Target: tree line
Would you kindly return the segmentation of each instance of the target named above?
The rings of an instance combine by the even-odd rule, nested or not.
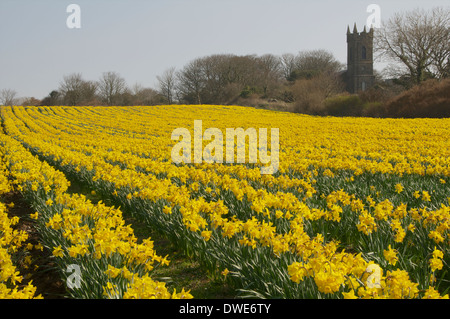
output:
[[[256,95],[265,99],[278,99],[288,102],[295,100],[290,88],[298,79],[310,79],[327,74],[333,77],[339,72],[344,70],[344,65],[337,61],[331,52],[322,49],[278,56],[268,54],[260,56],[254,55],[239,56],[232,54],[218,54],[197,58],[189,62],[181,69],[177,70],[173,67],[166,70],[161,74],[157,76],[158,88],[146,88],[138,84],[129,86],[119,73],[112,71],[104,72],[97,81],[84,79],[81,73],[76,73],[65,75],[56,88],[40,101],[39,105],[146,105],[179,103],[186,104],[227,104]],[[3,105],[11,105],[16,95],[13,90],[3,90],[1,94]]]
[[[79,72],[64,76],[58,87],[41,100],[31,98],[20,102],[30,105],[127,105],[184,104],[234,104],[256,106],[262,106],[272,101],[279,104],[288,105],[290,111],[323,115],[338,114],[344,107],[348,113],[356,104],[358,109],[374,109],[403,92],[430,79],[441,80],[450,77],[450,10],[439,7],[428,11],[419,9],[398,13],[375,30],[374,48],[378,61],[392,62],[383,74],[376,72],[376,83],[375,87],[358,95],[358,100],[355,96],[346,97],[345,86],[343,76],[346,66],[338,61],[331,52],[323,49],[304,51],[295,54],[287,53],[280,56],[269,54],[259,56],[253,55],[216,54],[191,60],[179,70],[173,67],[169,68],[157,77],[157,88],[150,88],[137,84],[129,86],[121,75],[112,71],[103,73],[97,81],[85,80]],[[0,90],[0,104],[9,105],[17,102],[15,90]]]

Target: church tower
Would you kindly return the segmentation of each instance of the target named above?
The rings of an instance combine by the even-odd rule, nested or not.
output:
[[[372,26],[368,33],[365,26],[363,32],[358,33],[357,29],[356,22],[352,33],[349,26],[347,30],[347,72],[346,76],[347,82],[347,89],[351,94],[366,90],[374,85],[375,79],[373,65],[373,39],[374,31]]]

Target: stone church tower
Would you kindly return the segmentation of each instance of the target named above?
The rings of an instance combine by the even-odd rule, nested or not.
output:
[[[357,29],[356,22],[352,33],[349,26],[347,30],[347,70],[346,74],[347,90],[351,94],[366,90],[374,85],[375,79],[373,65],[373,39],[374,31],[372,26],[368,33],[365,26],[363,32],[358,33]]]

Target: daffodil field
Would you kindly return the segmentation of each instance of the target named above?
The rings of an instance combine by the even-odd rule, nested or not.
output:
[[[40,236],[41,244],[50,251],[72,298],[196,298],[187,290],[173,291],[151,276],[154,269],[169,264],[171,256],[160,256],[151,238],[138,240],[132,226],[126,223],[124,215],[129,214],[144,226],[158,231],[188,255],[198,260],[209,273],[224,277],[236,290],[236,296],[243,298],[313,298],[448,298],[450,284],[450,119],[386,119],[318,117],[235,106],[189,105],[164,106],[94,107],[2,107],[0,141],[1,169],[0,190],[6,192],[12,188],[20,191],[36,212],[30,215]],[[176,142],[170,138],[176,128],[186,128],[193,133],[195,120],[202,120],[204,128],[213,127],[225,132],[227,128],[279,128],[279,167],[275,174],[261,174],[262,163],[174,163],[170,155]],[[13,227],[18,221],[7,216],[7,206],[0,204],[0,297],[39,298],[32,283],[20,287],[20,275],[15,270],[12,255],[26,240],[26,234],[14,233]],[[71,180],[85,185],[104,200],[94,204],[82,194],[72,194],[67,191]],[[66,269],[77,266],[81,275],[74,279]]]

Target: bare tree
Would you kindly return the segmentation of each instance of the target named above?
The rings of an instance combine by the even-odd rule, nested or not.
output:
[[[138,96],[139,94],[144,88],[141,83],[136,82],[130,89],[133,95]]]
[[[38,99],[34,97],[23,97],[22,99],[21,97],[17,103],[16,101],[17,105],[28,106],[37,106],[41,105],[41,100]]]
[[[95,83],[91,81],[85,81],[82,77],[81,73],[75,73],[68,75],[64,76],[62,81],[58,90],[60,92],[57,95],[61,96],[62,103],[66,105],[80,105],[93,100],[97,91],[97,87]]]
[[[281,62],[280,58],[271,54],[266,54],[258,58],[258,68],[260,71],[261,76],[257,78],[261,81],[260,87],[261,85],[263,92],[264,96],[268,96],[272,91],[273,89],[277,87],[280,82],[282,78],[282,71]]]
[[[4,89],[0,91],[0,103],[1,105],[10,106],[14,104],[17,93],[15,90],[11,89]]]
[[[341,79],[337,73],[331,73],[323,72],[309,79],[303,78],[298,79],[293,85],[292,90],[295,101],[294,102],[294,111],[304,113],[319,115],[324,115],[324,101],[329,98],[344,91],[345,86]]]
[[[136,83],[132,88],[131,93],[132,91],[133,99],[133,105],[155,105],[163,103],[163,99],[160,93],[157,91],[151,88],[146,88],[141,85],[142,84]]]
[[[184,102],[195,104],[202,104],[202,92],[205,86],[205,79],[203,75],[202,64],[202,59],[198,58],[188,63],[181,71],[177,72],[177,87],[178,95],[182,98]]]
[[[176,71],[175,67],[172,67],[168,69],[164,71],[164,72],[161,76],[157,76],[157,79],[159,83],[159,90],[160,94],[164,96],[167,100],[168,105],[169,104],[173,104],[175,96],[176,80],[177,80],[176,75]]]
[[[378,55],[377,59],[383,59],[397,63],[402,67],[403,74],[408,76],[412,84],[418,84],[431,77],[439,79],[448,76],[449,63],[450,57],[450,10],[437,7],[428,12],[420,9],[402,13],[397,13],[375,32],[375,49]]]
[[[212,104],[221,103],[229,103],[233,100],[238,97],[244,88],[249,88],[262,91],[261,93],[268,88],[273,86],[274,70],[277,69],[277,63],[270,63],[277,61],[276,57],[268,55],[261,59],[253,55],[243,56],[239,56],[231,54],[217,54],[195,59],[188,63],[182,70],[177,73],[177,93],[180,101],[184,103]]]
[[[104,72],[102,76],[98,82],[98,86],[99,94],[105,103],[110,106],[118,103],[120,99],[122,94],[126,92],[127,87],[125,79],[121,77],[118,73],[114,72]]]
[[[289,78],[290,81],[294,80],[301,78],[305,78],[310,79],[322,73],[337,73],[343,69],[343,64],[336,60],[333,54],[327,50],[321,49],[316,49],[318,50],[302,51],[295,57],[295,64],[294,69]]]
[[[283,75],[286,80],[289,79],[296,67],[296,63],[295,62],[296,58],[294,54],[290,53],[286,53],[281,55],[280,59],[281,67]]]
[[[81,86],[82,98],[83,104],[86,104],[91,105],[96,102],[97,98],[97,96],[98,86],[96,82],[92,81],[84,81]]]

